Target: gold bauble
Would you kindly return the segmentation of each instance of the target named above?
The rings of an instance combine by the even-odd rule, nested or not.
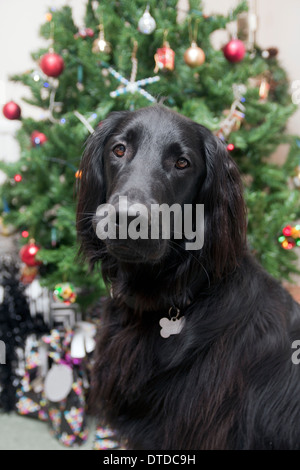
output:
[[[199,66],[203,64],[205,60],[205,54],[203,50],[199,47],[197,45],[195,41],[193,41],[190,48],[187,49],[184,54],[184,60],[187,65],[192,68]]]
[[[92,52],[95,53],[102,52],[108,54],[110,53],[112,48],[111,47],[110,43],[106,41],[103,37],[99,38],[99,36],[93,43]]]
[[[98,38],[93,41],[92,51],[93,53],[97,53],[99,52],[108,54],[111,52],[112,48],[111,49],[111,44],[105,40],[104,29],[104,27],[102,23],[100,23],[99,28],[99,34]]]

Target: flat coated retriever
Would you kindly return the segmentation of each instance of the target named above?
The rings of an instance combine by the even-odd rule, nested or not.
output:
[[[291,359],[300,338],[300,308],[280,284],[264,271],[248,250],[246,239],[246,213],[240,176],[237,168],[222,142],[204,127],[159,104],[135,111],[111,113],[88,140],[81,166],[82,173],[77,213],[77,228],[82,252],[93,267],[100,260],[104,280],[112,287],[112,297],[107,300],[98,336],[91,392],[92,401],[104,423],[116,431],[119,439],[130,449],[194,450],[199,449],[300,449],[300,365]],[[163,238],[161,229],[157,239],[119,237],[120,221],[127,215],[127,224],[134,222],[134,217],[117,204],[118,198],[126,196],[130,204],[143,204],[150,214],[150,207],[155,204],[204,205],[204,245],[197,250],[186,250],[184,236],[176,239],[174,226],[169,239]],[[109,211],[105,214],[117,230],[118,236],[105,239],[97,229],[101,217],[97,209],[106,203],[117,210],[113,216]],[[162,334],[163,322],[181,325],[179,329]],[[151,216],[146,224],[151,228]],[[140,218],[136,230],[144,221]]]

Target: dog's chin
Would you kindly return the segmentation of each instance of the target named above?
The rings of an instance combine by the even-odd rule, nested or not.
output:
[[[136,247],[134,242],[128,245],[116,240],[112,241],[106,241],[105,243],[108,253],[120,261],[125,263],[138,264],[155,264],[160,262],[164,257],[166,253],[167,248],[165,243],[152,243],[141,246],[136,242]]]

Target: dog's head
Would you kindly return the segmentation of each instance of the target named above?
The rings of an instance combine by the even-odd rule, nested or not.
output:
[[[202,204],[204,208],[204,240],[197,252],[193,251],[192,256],[199,255],[209,271],[217,276],[234,269],[245,247],[245,210],[240,177],[236,166],[221,141],[206,128],[160,105],[157,105],[132,112],[115,112],[110,114],[88,140],[81,165],[82,176],[80,183],[77,213],[77,228],[82,251],[93,265],[105,253],[125,263],[161,263],[170,253],[173,245],[183,250],[187,240],[184,225],[186,208],[191,209],[190,216],[192,233],[196,233],[195,226],[197,215],[196,206]],[[161,207],[166,207],[170,226],[169,237],[164,230],[164,222]],[[175,204],[179,212],[174,211]],[[155,212],[159,208],[159,215]]]

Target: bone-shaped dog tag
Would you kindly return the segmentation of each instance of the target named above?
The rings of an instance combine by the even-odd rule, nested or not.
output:
[[[159,321],[159,325],[161,326],[160,334],[163,338],[167,338],[171,335],[179,334],[181,331],[184,325],[185,320],[184,317],[178,318],[174,317],[170,319],[169,319],[165,317]]]

